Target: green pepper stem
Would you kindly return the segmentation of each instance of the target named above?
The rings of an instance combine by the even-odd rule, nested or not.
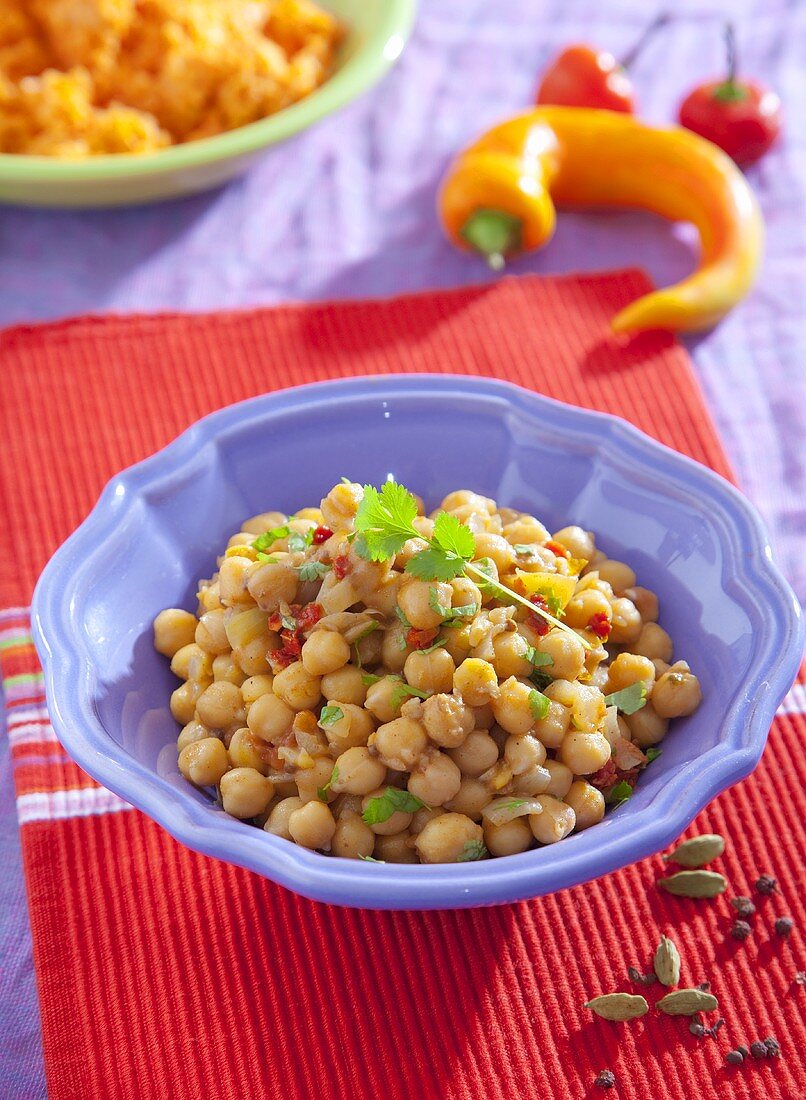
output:
[[[469,245],[482,256],[493,270],[500,271],[505,265],[506,256],[520,249],[522,241],[522,220],[501,210],[480,208],[472,213],[460,230],[460,234]]]

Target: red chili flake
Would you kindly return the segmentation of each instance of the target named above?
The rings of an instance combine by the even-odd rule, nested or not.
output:
[[[541,616],[533,612],[529,612],[526,617],[526,623],[537,635],[541,637],[546,635],[551,630],[551,624]],[[545,597],[538,592],[530,597],[530,602],[549,613],[549,608]]]
[[[319,525],[321,526],[316,527],[313,533],[312,540],[313,545],[321,545],[333,536],[333,532],[329,527]]]
[[[347,555],[338,555],[333,562],[333,572],[338,579],[343,579],[352,569],[352,565]]]
[[[592,785],[603,790],[613,786],[617,781],[617,769],[612,759],[610,759],[595,773],[589,777],[588,782]]]
[[[268,662],[274,675],[286,668],[298,659],[298,654],[293,653],[288,647],[284,646],[276,650],[270,651],[267,655]]]
[[[438,628],[421,629],[410,627],[406,635],[406,641],[408,646],[413,649],[424,649],[429,647],[437,637],[438,633]]]
[[[605,612],[599,612],[592,615],[587,624],[587,628],[599,638],[604,641],[608,638],[612,628],[612,625]]]
[[[278,610],[270,614],[268,620],[268,626],[270,630],[277,632],[288,632],[288,627],[283,623],[284,618],[289,619],[293,619],[295,624],[302,610],[301,604],[291,604],[289,607],[289,615],[285,616]]]
[[[550,540],[543,545],[553,552],[556,556],[570,559],[571,555],[570,551],[560,543],[553,540]]]
[[[323,617],[324,611],[321,605],[315,602],[312,602],[305,605],[298,616],[297,621],[299,630],[305,632],[309,630]]]

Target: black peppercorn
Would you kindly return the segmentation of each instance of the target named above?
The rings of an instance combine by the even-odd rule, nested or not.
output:
[[[614,1087],[616,1080],[614,1073],[610,1070],[607,1069],[600,1071],[595,1080],[595,1084],[602,1089],[609,1089]]]
[[[765,1039],[763,1044],[766,1049],[768,1057],[780,1057],[780,1046],[774,1038],[770,1036]]]
[[[751,925],[746,921],[740,919],[735,921],[731,928],[730,932],[731,936],[737,940],[742,941],[746,940],[748,938],[752,931]]]
[[[749,1051],[747,1047],[740,1045],[737,1049],[742,1055],[745,1059],[749,1055]]]
[[[777,888],[777,883],[776,879],[769,875],[763,874],[755,881],[755,888],[761,895],[770,895],[776,892]]]
[[[765,1043],[759,1040],[753,1041],[750,1046],[750,1054],[757,1059],[762,1059],[768,1057],[768,1051]]]
[[[727,1063],[731,1065],[741,1065],[745,1059],[740,1049],[728,1051],[725,1057]]]
[[[740,917],[745,918],[753,915],[756,911],[756,906],[749,897],[739,896],[731,900],[732,907],[736,910]]]
[[[774,930],[779,937],[786,938],[791,934],[794,926],[793,918],[784,916],[777,919],[774,924]]]

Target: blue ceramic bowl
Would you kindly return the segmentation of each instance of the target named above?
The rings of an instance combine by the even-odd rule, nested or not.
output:
[[[743,497],[722,479],[615,418],[570,407],[500,382],[461,377],[398,376],[319,384],[256,398],[206,417],[164,450],[118,476],[108,485],[91,515],[56,554],[43,573],[34,597],[34,633],[43,665],[53,725],[67,750],[98,781],[141,809],[192,849],[247,867],[305,895],[332,903],[375,908],[450,908],[505,902],[552,892],[601,875],[668,846],[712,797],[750,772],[761,755],[774,713],[795,675],[804,640],[798,602],[775,567],[761,522]],[[633,797],[598,825],[557,845],[502,859],[457,865],[404,866],[335,859],[313,853],[230,818],[182,779],[177,769],[175,724],[166,705],[175,680],[152,646],[151,619],[166,605],[193,608],[196,579],[209,574],[218,551],[243,517],[269,509],[292,510],[318,501],[341,474],[378,485],[391,474],[435,505],[449,489],[466,486],[538,515],[553,529],[574,522],[594,530],[604,551],[633,565],[641,582],[660,596],[661,621],[701,679],[705,700],[695,716],[674,723],[661,756],[643,776]]]

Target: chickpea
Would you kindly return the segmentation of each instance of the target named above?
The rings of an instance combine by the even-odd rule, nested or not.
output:
[[[481,533],[475,536],[475,559],[486,558],[491,559],[495,564],[500,575],[511,572],[515,568],[516,556],[511,544],[500,534]]]
[[[415,556],[427,548],[428,544],[423,538],[413,537],[406,541],[401,549],[394,557],[394,567],[399,570],[403,570],[410,560]]]
[[[261,748],[265,744],[256,737],[248,727],[241,727],[233,732],[227,751],[230,763],[233,767],[243,767],[252,768],[264,775],[269,771],[269,767]]]
[[[340,754],[351,748],[365,746],[374,729],[374,724],[370,713],[358,706],[335,700],[329,700],[327,705],[336,708],[342,712],[342,717],[333,722],[329,722],[323,730],[333,753]]]
[[[656,680],[671,668],[671,665],[665,661],[656,658],[652,661],[656,672]]]
[[[634,586],[625,590],[622,594],[632,601],[637,608],[641,617],[644,622],[656,622],[659,614],[659,605],[657,595],[647,589],[640,586]]]
[[[535,545],[542,544],[550,538],[549,532],[543,524],[533,516],[523,515],[505,524],[502,534],[512,544]]]
[[[546,750],[542,743],[533,735],[527,734],[507,737],[504,747],[504,759],[515,776],[522,774],[534,767],[543,765],[546,760]]]
[[[423,724],[415,719],[401,717],[379,727],[369,738],[369,746],[387,767],[402,771],[409,771],[413,770],[427,746],[427,736]]]
[[[462,774],[457,764],[444,753],[438,751],[432,756],[423,758],[418,766],[410,775],[408,782],[408,789],[410,793],[431,807],[440,806],[454,797],[458,792],[461,784]]]
[[[289,828],[289,821],[291,814],[305,805],[301,798],[293,796],[284,798],[273,806],[266,822],[263,827],[265,831],[282,838],[291,841],[292,837]]]
[[[410,833],[415,836],[422,830],[429,821],[445,812],[443,809],[437,807],[425,806],[415,812],[412,818],[410,829]]]
[[[532,665],[527,656],[529,645],[524,636],[516,631],[510,631],[497,635],[493,640],[494,657],[491,661],[499,679],[506,679],[510,677],[528,677],[532,671]]]
[[[219,587],[217,582],[201,582],[197,595],[199,603],[199,614],[205,612],[222,608],[219,597]]]
[[[273,675],[264,675],[253,676],[243,681],[241,685],[241,691],[244,702],[248,707],[260,697],[272,692]]]
[[[223,608],[204,613],[196,626],[195,639],[200,648],[213,655],[224,653],[231,649],[227,636]]]
[[[640,634],[642,623],[640,614],[634,604],[628,599],[622,597],[613,600],[611,604],[611,631],[608,641],[613,644],[626,645],[636,642]]]
[[[224,558],[220,566],[218,580],[220,601],[226,607],[249,607],[254,605],[253,599],[248,590],[247,585],[252,565],[252,559],[244,556],[233,556]]]
[[[452,690],[455,667],[452,657],[444,649],[440,648],[428,654],[418,651],[412,652],[406,659],[404,666],[404,675],[409,684],[418,690],[434,693],[448,693]]]
[[[353,529],[355,516],[363,496],[363,487],[356,483],[338,483],[321,502],[321,513],[325,524],[335,532],[347,532]]]
[[[593,534],[576,525],[565,527],[551,536],[553,540],[566,548],[570,553],[572,557],[588,561],[592,558],[595,548],[595,544]]]
[[[614,560],[607,559],[599,563],[598,570],[600,579],[610,584],[614,592],[619,595],[626,589],[633,587],[636,581],[636,576],[633,570],[625,563]]]
[[[290,814],[288,821],[288,829],[293,840],[298,844],[311,850],[322,849],[328,850],[336,830],[336,823],[330,810],[323,802],[317,800],[310,801]]]
[[[276,528],[286,525],[289,517],[284,513],[277,511],[270,511],[253,516],[241,524],[242,531],[252,536],[248,541],[253,541],[258,536]]]
[[[406,830],[393,835],[376,835],[374,857],[387,863],[406,864],[414,864],[418,862],[417,856],[411,844],[411,834]]]
[[[213,732],[197,720],[193,719],[183,727],[177,740],[177,748],[180,753],[187,746],[197,741],[213,736]]]
[[[448,608],[451,606],[452,590],[447,582],[427,582],[416,579],[411,579],[401,585],[398,600],[399,605],[412,627],[419,629],[429,629],[439,626],[443,620],[442,614],[434,609],[437,605]]]
[[[702,702],[702,694],[699,682],[696,676],[692,674],[686,662],[678,662],[659,678],[652,691],[651,700],[653,708],[660,717],[668,719],[690,715]]]
[[[170,698],[170,710],[175,720],[184,726],[188,724],[194,718],[197,700],[205,689],[206,684],[193,681],[187,681],[174,690]]]
[[[172,659],[178,651],[194,642],[197,625],[196,617],[185,610],[174,608],[170,608],[159,613],[154,620],[154,645],[158,652]]]
[[[495,725],[495,718],[491,703],[488,703],[481,706],[476,706],[472,707],[472,711],[474,718],[474,728],[481,729],[491,730]]]
[[[395,622],[384,631],[381,650],[381,660],[384,667],[393,673],[402,672],[407,657],[412,651],[406,642],[408,630],[401,622]]]
[[[345,665],[343,668],[323,676],[321,682],[321,693],[326,698],[338,699],[343,702],[363,707],[367,696],[367,687],[363,682],[361,670],[352,665]]]
[[[498,747],[495,741],[485,730],[473,730],[459,747],[448,750],[448,754],[463,775],[474,777],[481,775],[496,763],[498,759]]]
[[[482,706],[496,698],[499,692],[497,675],[493,666],[487,662],[478,658],[466,658],[456,670],[453,677],[453,683],[454,691],[460,695],[466,704],[472,706]]]
[[[471,621],[467,620],[459,626],[455,626],[446,631],[444,649],[452,658],[457,666],[463,662],[469,655],[471,651],[470,639]]]
[[[606,715],[606,708],[602,692],[588,685],[562,680],[556,680],[545,689],[545,693],[550,699],[570,708],[572,724],[577,731],[592,732],[596,731],[603,725]]]
[[[613,693],[639,682],[643,682],[648,690],[652,688],[655,678],[655,669],[651,660],[647,657],[627,652],[623,652],[618,655],[609,666],[608,686],[608,693]]]
[[[293,603],[299,584],[299,577],[288,556],[283,555],[278,561],[257,562],[250,568],[247,582],[248,592],[262,610],[271,613],[279,610],[281,602]]]
[[[191,641],[190,645],[184,645],[174,653],[171,662],[171,672],[181,680],[189,680],[208,681],[213,679],[213,656]]]
[[[544,766],[550,775],[550,781],[544,792],[538,792],[545,793],[559,799],[564,800],[574,780],[574,774],[568,766],[556,760],[547,760]]]
[[[423,863],[455,863],[477,850],[483,843],[483,829],[464,814],[451,812],[442,815],[429,822],[416,838],[415,846]]]
[[[369,826],[376,835],[385,836],[392,836],[408,829],[413,815],[396,809],[387,820],[373,824]],[[362,812],[366,811],[369,804],[373,799],[381,797],[385,794],[385,788],[379,788],[366,794],[362,801]]]
[[[338,773],[330,789],[337,793],[343,792],[352,795],[362,796],[381,787],[385,780],[387,771],[386,766],[364,746],[357,746],[348,749],[339,756],[337,763]]]
[[[239,819],[252,818],[265,811],[273,795],[273,786],[270,780],[255,769],[246,767],[240,767],[227,772],[220,778],[220,790],[223,807],[226,812]]]
[[[500,685],[498,697],[492,703],[493,712],[496,722],[510,734],[523,735],[533,728],[536,718],[533,708],[533,701],[540,698],[535,688],[530,684],[517,680],[512,676]]]
[[[638,638],[632,647],[633,652],[653,660],[661,660],[668,663],[672,660],[673,652],[673,646],[672,639],[665,630],[656,623],[651,621],[645,621]]]
[[[545,669],[554,679],[576,680],[583,671],[585,664],[585,647],[580,639],[559,628],[552,628],[545,636],[539,639],[536,648],[539,652],[548,654],[554,662]]]
[[[491,800],[491,795],[487,786],[475,778],[468,776],[463,776],[459,791],[446,805],[447,810],[460,813],[469,817],[475,821],[480,821],[484,807],[488,805]]]
[[[294,662],[276,674],[273,683],[273,691],[286,705],[297,711],[312,709],[318,704],[321,694],[321,679],[308,673],[301,662]]]
[[[575,814],[573,809],[563,802],[549,795],[542,795],[537,798],[542,807],[542,813],[529,815],[529,820],[532,832],[539,843],[545,845],[555,843],[561,840],[575,828]]]
[[[525,818],[517,818],[497,826],[485,821],[483,827],[483,837],[485,845],[492,856],[503,856],[516,854],[526,851],[532,844],[534,838],[528,823]]]
[[[229,769],[229,761],[225,747],[219,739],[214,737],[208,737],[186,745],[180,753],[178,763],[180,771],[185,778],[199,787],[215,786]]]
[[[300,768],[294,773],[299,797],[305,803],[319,799],[318,791],[326,786],[330,781],[333,775],[335,764],[334,760],[328,756],[316,756],[312,767],[306,768]],[[337,796],[331,786],[325,793],[327,802],[331,801]]]
[[[262,637],[257,637],[242,645],[233,648],[233,657],[246,676],[250,677],[268,675],[272,670],[267,658],[267,653],[280,647],[278,635],[267,633]]]
[[[587,775],[595,773],[610,759],[611,751],[610,744],[602,733],[594,733],[572,732],[567,734],[560,749],[560,756],[561,762],[567,765],[575,775]]]
[[[239,687],[243,683],[246,678],[244,674],[234,660],[231,653],[217,655],[212,662],[213,679],[217,682],[222,681],[226,681]]]
[[[306,672],[312,677],[323,676],[343,668],[348,662],[350,657],[350,646],[341,635],[329,630],[317,630],[312,633],[305,642],[302,648],[301,657],[302,664]]]
[[[446,694],[437,694],[424,701],[422,713],[422,720],[429,738],[436,744],[445,748],[455,748],[461,745],[474,727],[474,712],[458,697]]]
[[[650,702],[632,715],[624,717],[629,729],[631,738],[640,748],[644,749],[660,742],[666,734],[669,722],[668,718],[661,716],[655,711],[653,701]],[[657,688],[656,684],[652,696]]]
[[[294,710],[285,703],[272,692],[261,695],[250,705],[247,716],[247,725],[257,737],[277,745],[291,731],[295,714]]]
[[[568,626],[578,629],[586,629],[593,615],[604,615],[609,622],[611,615],[611,608],[609,600],[602,592],[596,589],[584,589],[574,594],[564,609],[564,620]]]
[[[461,576],[449,582],[452,590],[451,606],[455,608],[473,605],[480,609],[483,601],[482,594],[477,585],[468,577]]]
[[[399,677],[386,676],[382,678],[368,688],[364,707],[382,723],[388,723],[400,716],[400,709],[406,698],[400,690],[402,682]]]
[[[355,644],[359,662],[362,667],[373,667],[381,662],[383,639],[383,632],[380,630],[375,630],[370,634],[363,638]]]
[[[548,791],[551,783],[551,774],[546,767],[551,761],[546,760],[543,765],[533,765],[514,778],[514,791],[519,796],[533,797]]]
[[[471,490],[461,489],[450,492],[442,501],[440,510],[451,512],[461,507],[471,506],[478,511],[486,512],[491,515],[496,511],[496,503],[493,499],[485,497]]]
[[[352,813],[340,817],[336,824],[331,846],[332,854],[341,858],[356,859],[371,856],[374,849],[376,838],[370,827],[366,825],[358,814]]]
[[[570,724],[571,713],[569,709],[560,703],[552,701],[549,705],[549,709],[545,718],[537,720],[534,724],[532,732],[543,744],[548,749],[558,749],[562,743]]]
[[[575,780],[564,797],[565,802],[574,810],[577,830],[583,830],[599,822],[603,819],[605,811],[605,798],[601,791],[584,780]]]

